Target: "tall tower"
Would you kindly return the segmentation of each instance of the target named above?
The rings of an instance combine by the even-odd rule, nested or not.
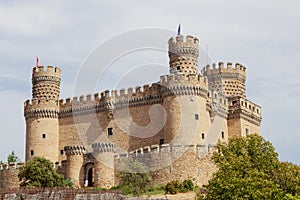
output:
[[[170,74],[165,76],[161,76],[160,83],[163,87],[162,91],[163,101],[163,107],[165,108],[167,116],[163,130],[164,134],[164,138],[162,138],[160,143],[176,143],[188,145],[190,144],[199,142],[201,138],[201,134],[207,132],[205,122],[210,123],[210,119],[206,109],[207,98],[208,90],[206,81],[202,76],[198,74],[198,58],[199,52],[198,48],[199,44],[199,40],[195,37],[189,35],[185,37],[179,33],[175,38],[170,38],[168,42],[169,46],[169,62]]]
[[[45,157],[46,158],[53,162],[59,161],[58,160],[59,127],[58,120],[59,105],[58,102],[60,90],[61,70],[57,67],[48,66],[45,70],[43,66],[38,66],[33,68],[32,75],[32,100],[27,100],[24,105],[24,114],[26,122],[26,161],[30,160],[32,157],[37,156]]]

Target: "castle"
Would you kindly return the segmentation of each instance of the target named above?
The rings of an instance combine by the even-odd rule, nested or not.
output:
[[[24,114],[26,122],[26,162],[36,156],[41,156],[51,160],[56,166],[58,172],[71,179],[76,186],[83,186],[84,180],[88,180],[89,186],[108,188],[118,183],[117,175],[124,163],[130,159],[137,160],[146,165],[152,172],[154,179],[157,183],[165,183],[172,180],[192,179],[198,185],[206,184],[216,168],[208,156],[218,141],[225,142],[234,135],[242,137],[248,134],[260,134],[261,110],[260,106],[246,99],[246,69],[242,64],[222,63],[207,65],[198,73],[199,40],[195,37],[178,34],[175,38],[170,38],[168,42],[169,51],[169,74],[161,76],[158,82],[140,87],[109,91],[83,96],[64,99],[59,100],[61,76],[60,68],[37,66],[32,69],[32,99],[24,102]],[[8,164],[6,167],[1,166],[1,171],[9,168]],[[5,176],[3,171],[0,175]]]

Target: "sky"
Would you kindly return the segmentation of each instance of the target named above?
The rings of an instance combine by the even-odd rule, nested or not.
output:
[[[170,37],[175,35],[180,22],[183,35],[192,35],[198,37],[202,48],[208,51],[209,62],[225,62],[241,63],[247,67],[247,98],[252,101],[262,106],[262,116],[261,135],[272,143],[279,154],[280,160],[300,164],[300,150],[298,146],[300,139],[300,81],[299,77],[300,71],[300,16],[299,12],[300,2],[296,0],[259,0],[243,1],[225,0],[221,1],[211,0],[189,0],[183,1],[171,0],[157,1],[134,0],[122,1],[86,1],[30,1],[0,0],[0,91],[1,99],[0,108],[1,112],[0,119],[0,160],[5,161],[9,153],[14,150],[21,160],[24,160],[25,128],[25,121],[23,115],[23,104],[25,100],[31,98],[31,71],[35,64],[35,57],[39,55],[40,65],[51,65],[58,66],[62,69],[61,98],[65,99],[74,95],[78,95],[74,89],[78,75],[82,73],[82,67],[92,53],[100,47],[103,51],[104,44],[110,44],[117,49],[119,37],[138,30],[139,35],[130,34],[129,39],[124,43],[120,44],[120,48],[139,39],[143,42],[155,40],[151,35],[151,29],[161,30],[161,37],[165,38],[165,44],[160,50],[146,49],[125,55],[117,55],[105,77],[90,90],[86,88],[86,94],[99,90],[131,86],[158,81],[160,75],[168,73],[167,41]],[[202,53],[199,62],[199,71],[206,64],[205,57]]]

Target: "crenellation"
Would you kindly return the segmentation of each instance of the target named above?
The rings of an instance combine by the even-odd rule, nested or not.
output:
[[[9,162],[11,163],[6,163],[0,164],[0,171],[9,170],[14,170],[18,169],[26,164],[22,162]]]
[[[68,146],[64,147],[65,154],[68,155],[82,155],[86,153],[86,148],[83,146]]]
[[[205,67],[202,68],[201,72],[202,74],[207,76],[208,75],[221,75],[221,73],[238,73],[242,75],[243,76],[245,76],[246,71],[246,67],[245,67],[239,63],[236,63],[233,68],[233,64],[230,62],[227,63],[226,67],[224,67],[224,63],[223,62],[219,62],[217,66],[215,63],[212,64],[212,68],[208,63]]]
[[[44,76],[48,75],[55,76],[60,78],[61,74],[61,71],[59,67],[47,66],[46,68],[43,66],[37,66],[39,67],[34,67],[32,71],[34,77],[40,76]]]
[[[100,143],[96,143],[92,144],[93,152],[115,152],[116,148],[114,143],[108,142],[104,142]]]
[[[130,98],[133,94],[133,88],[131,87],[130,86],[127,90],[127,94]]]
[[[52,107],[56,107],[58,106],[58,102],[57,100],[49,99],[51,100],[41,99],[27,99],[24,103],[24,107],[25,109],[38,108],[50,107],[54,106]]]
[[[170,149],[170,144],[163,144],[161,145],[160,146],[160,152],[170,152],[171,148]]]

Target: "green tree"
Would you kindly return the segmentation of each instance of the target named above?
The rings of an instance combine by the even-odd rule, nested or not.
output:
[[[217,152],[213,154],[213,159],[219,169],[210,181],[207,187],[207,199],[283,199],[289,192],[289,195],[295,196],[299,194],[299,167],[294,165],[279,162],[277,153],[271,143],[265,140],[260,135],[250,135],[243,138],[234,137],[229,140],[228,144],[220,143],[217,146]]]
[[[278,169],[275,172],[275,182],[280,185],[280,188],[287,194],[289,194],[289,196],[296,196],[298,197],[294,199],[300,199],[300,167],[291,163],[285,162],[280,162],[279,165]]]
[[[47,159],[39,157],[34,157],[33,159],[27,162],[24,166],[20,167],[20,170],[18,175],[20,182],[21,180],[20,186],[22,187],[26,186],[43,187],[64,187],[64,180],[62,176],[56,173],[56,172],[52,163]]]
[[[18,162],[19,160],[20,159],[16,156],[14,151],[12,151],[11,154],[8,155],[7,160],[8,163],[14,162]]]
[[[118,176],[120,180],[120,186],[125,193],[131,193],[136,196],[139,196],[147,191],[152,185],[153,181],[148,169],[145,165],[135,160],[129,159],[128,160],[128,161],[124,163]]]

